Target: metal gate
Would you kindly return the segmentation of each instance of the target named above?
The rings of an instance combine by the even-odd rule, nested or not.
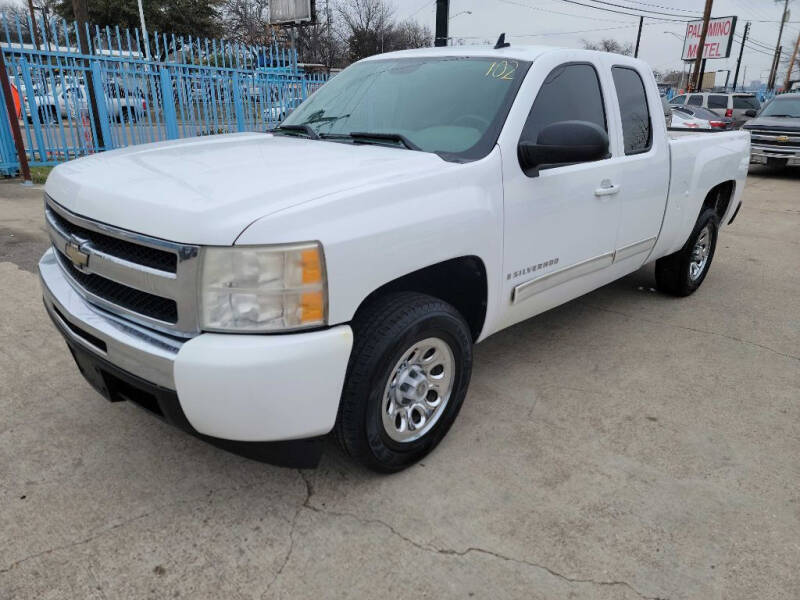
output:
[[[156,33],[151,39],[151,60],[144,57],[138,30],[85,28],[87,39],[91,39],[91,52],[85,55],[79,51],[77,23],[58,20],[23,23],[0,12],[0,45],[6,62],[15,108],[29,164],[51,165],[85,155],[121,147],[164,140],[241,131],[265,131],[274,127],[294,108],[328,79],[325,74],[306,74],[298,64],[296,54],[278,46],[249,46],[218,40],[185,38]],[[11,175],[20,168],[8,119],[0,117],[0,171]]]

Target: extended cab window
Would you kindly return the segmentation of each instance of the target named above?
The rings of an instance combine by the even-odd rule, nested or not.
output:
[[[626,155],[635,154],[647,151],[651,147],[652,137],[652,129],[650,116],[644,84],[639,74],[634,69],[623,67],[612,67],[612,73],[619,103],[623,131],[624,147]]]
[[[607,131],[604,105],[598,76],[594,68],[587,64],[567,64],[555,68],[545,79],[535,100],[523,129],[522,138],[533,141],[537,140],[539,132],[544,128],[554,123],[574,120],[587,121],[597,125]]]
[[[688,100],[687,104],[689,105],[696,106],[702,106],[703,101],[703,97],[700,95],[691,95]]]
[[[708,95],[708,108],[713,109],[728,109],[728,96],[724,95]]]

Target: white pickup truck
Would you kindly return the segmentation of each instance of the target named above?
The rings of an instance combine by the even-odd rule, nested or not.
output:
[[[84,377],[109,400],[131,400],[203,439],[249,456],[301,467],[318,462],[324,436],[333,431],[347,454],[377,471],[400,471],[432,450],[452,426],[465,398],[471,374],[473,345],[498,331],[604,285],[654,261],[659,290],[685,297],[701,286],[711,264],[720,230],[732,221],[739,209],[749,161],[748,132],[668,134],[654,77],[645,62],[612,54],[542,47],[460,48],[405,51],[372,57],[351,66],[305,101],[274,133],[237,134],[142,145],[100,154],[59,165],[46,182],[45,212],[53,244],[39,264],[46,308],[69,346]]]

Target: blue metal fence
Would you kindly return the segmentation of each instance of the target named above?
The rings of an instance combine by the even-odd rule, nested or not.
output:
[[[60,20],[23,22],[0,12],[0,47],[4,55],[26,152],[30,165],[50,165],[88,154],[129,145],[170,139],[244,131],[264,131],[274,127],[294,108],[328,79],[324,73],[307,73],[297,61],[297,54],[274,43],[267,46],[251,46],[219,40],[188,38],[156,33],[151,39],[148,61],[138,30],[86,27],[85,34],[92,41],[89,54],[79,52],[78,24]],[[12,175],[20,167],[4,110],[0,120],[0,171]],[[96,114],[90,99],[90,91],[95,94]]]

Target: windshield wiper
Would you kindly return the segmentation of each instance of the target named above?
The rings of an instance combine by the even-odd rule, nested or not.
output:
[[[287,125],[280,125],[273,131],[282,131],[302,133],[306,135],[311,139],[316,140],[320,139],[319,135],[314,128],[307,124],[299,124],[297,125],[291,124]]]
[[[381,133],[359,132],[350,132],[350,137],[356,141],[362,143],[369,143],[372,141],[388,141],[398,143],[410,150],[421,151],[422,149],[404,135],[397,133]]]

